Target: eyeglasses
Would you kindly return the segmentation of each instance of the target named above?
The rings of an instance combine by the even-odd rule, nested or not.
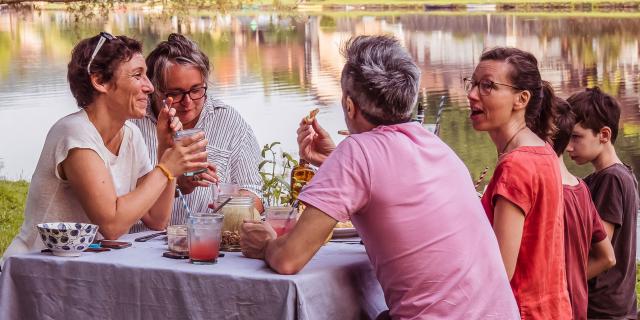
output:
[[[467,94],[471,92],[476,85],[479,89],[479,94],[483,96],[490,95],[492,89],[496,88],[496,85],[500,85],[509,87],[518,90],[525,90],[518,87],[512,85],[500,83],[495,82],[490,80],[485,80],[475,81],[471,78],[467,77],[463,79],[464,84],[464,88]]]
[[[100,32],[99,37],[100,35],[100,38],[97,45],[92,54],[88,64],[87,67],[87,72],[90,76],[91,73],[90,68],[92,62],[102,46],[108,40],[110,41],[116,39],[115,37],[110,34],[106,32]]]
[[[187,94],[191,100],[194,101],[198,100],[205,96],[207,90],[207,86],[202,86],[204,87],[200,87],[185,91],[178,91],[170,92],[166,93],[166,97],[169,98],[169,97],[173,98],[173,103],[178,103],[182,101]]]

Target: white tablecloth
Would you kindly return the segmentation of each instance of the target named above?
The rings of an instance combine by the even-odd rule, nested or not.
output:
[[[162,240],[155,239],[145,243],[133,242],[133,247],[101,253],[85,253],[77,258],[57,257],[47,253],[34,253],[10,257],[5,263],[0,280],[0,319],[263,319],[348,319],[373,318],[387,307],[379,284],[376,279],[363,246],[358,244],[330,243],[324,246],[300,273],[289,276],[279,275],[270,270],[263,261],[244,258],[240,253],[227,253],[214,265],[194,265],[185,260],[177,260],[160,257],[166,246]],[[124,236],[123,240],[129,241],[148,232]]]

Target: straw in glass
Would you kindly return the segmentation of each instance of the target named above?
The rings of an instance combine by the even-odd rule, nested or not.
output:
[[[176,189],[179,197],[183,205],[183,207],[189,216],[191,216],[191,211],[187,204],[185,199],[180,189],[176,186]]]
[[[217,207],[213,210],[213,213],[216,213],[224,206],[230,201],[234,198],[232,197],[230,197],[228,198]]]
[[[292,206],[292,208],[289,213],[287,219],[285,223],[285,226],[287,226],[291,219],[295,210],[296,211],[297,207],[298,209],[299,204],[299,200],[296,199],[293,203]]]
[[[439,136],[440,130],[440,126],[441,116],[443,112],[444,108],[445,100],[446,102],[446,98],[443,94],[443,96],[441,96],[439,104],[437,111],[436,120],[436,124],[435,122],[436,127],[434,133],[437,136]]]
[[[480,175],[477,181],[476,181],[474,186],[476,190],[480,185],[481,183],[484,179],[488,171],[489,167],[485,167],[481,174]]]

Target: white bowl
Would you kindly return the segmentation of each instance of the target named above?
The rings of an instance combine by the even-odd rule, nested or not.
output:
[[[86,223],[59,222],[37,224],[37,228],[40,233],[40,237],[47,248],[51,249],[53,254],[57,256],[80,256],[83,251],[93,242],[98,229],[97,225]]]

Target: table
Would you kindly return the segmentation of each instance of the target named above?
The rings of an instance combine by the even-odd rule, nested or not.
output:
[[[245,258],[239,253],[227,253],[214,265],[194,265],[185,260],[176,260],[160,257],[166,246],[164,240],[156,239],[145,243],[133,242],[133,247],[101,253],[85,253],[77,258],[57,257],[47,253],[30,253],[7,258],[0,277],[0,319],[263,319],[362,319],[373,318],[387,308],[380,285],[377,281],[363,246],[356,243],[329,243],[322,248],[302,271],[295,275],[278,275],[268,268],[263,261]],[[130,241],[149,232],[123,236],[121,240]]]

